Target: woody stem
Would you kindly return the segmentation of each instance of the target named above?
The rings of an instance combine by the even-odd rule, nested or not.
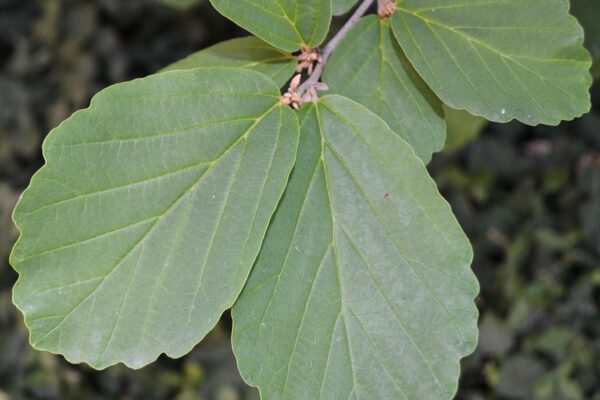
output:
[[[298,94],[301,98],[308,89],[319,82],[326,63],[330,56],[348,32],[368,10],[374,1],[375,0],[364,0],[344,25],[328,43],[324,48],[321,54],[321,60],[315,67],[313,71],[306,81],[296,89]]]

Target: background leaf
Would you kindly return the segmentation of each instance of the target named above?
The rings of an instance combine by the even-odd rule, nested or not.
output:
[[[339,96],[325,96],[315,105],[305,106],[301,111],[301,139],[297,164],[252,273],[234,308],[233,344],[242,374],[249,383],[259,387],[264,399],[450,399],[455,394],[459,373],[459,359],[475,349],[477,312],[473,300],[478,290],[477,282],[469,267],[471,259],[470,245],[422,163],[407,144],[390,130],[384,122],[359,104]]]
[[[460,0],[406,0],[399,2],[400,10],[393,15],[393,28],[399,42],[416,69],[441,99],[452,108],[463,109],[493,121],[506,122],[515,118],[532,126],[539,123],[554,124],[580,116],[590,109],[589,90],[592,81],[588,71],[591,64],[589,55],[583,46],[583,32],[576,19],[568,14],[568,0],[507,0],[501,1],[475,0],[467,2]]]
[[[359,102],[384,119],[392,129],[409,143],[421,159],[427,163],[431,158],[431,154],[443,148],[445,139],[445,125],[440,101],[417,74],[397,43],[390,28],[389,19],[382,20],[374,15],[364,18],[348,33],[328,62],[322,79],[329,85],[332,92],[344,95]]]
[[[444,151],[454,151],[459,149],[469,142],[475,139],[480,133],[483,128],[487,125],[488,121],[481,117],[472,115],[463,110],[458,110],[445,106],[443,106],[447,127],[447,136]]]
[[[227,40],[192,54],[184,59],[167,66],[163,71],[194,69],[200,67],[240,67],[255,70],[268,76],[277,84],[281,86],[293,75],[297,62],[294,57],[275,48],[255,37],[246,37]]]
[[[239,25],[274,46],[286,51],[291,52],[298,51],[303,44],[311,47],[317,47],[325,38],[328,32],[331,18],[331,0],[211,0],[212,4],[219,12]]]
[[[23,311],[35,348],[63,354],[71,363],[84,361],[98,369],[120,362],[136,369],[154,360],[162,352],[174,357],[184,355],[214,326],[223,311],[230,307],[238,296],[258,252],[270,218],[283,191],[295,157],[297,142],[297,120],[289,108],[279,105],[279,89],[262,74],[241,69],[217,68],[164,73],[110,87],[95,97],[89,109],[78,112],[50,134],[43,146],[47,164],[36,174],[15,210],[14,219],[22,234],[11,256],[11,263],[21,276],[14,290],[14,303]]]

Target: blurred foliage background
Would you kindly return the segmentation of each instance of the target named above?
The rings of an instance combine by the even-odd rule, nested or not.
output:
[[[475,353],[463,361],[463,372],[457,400],[600,400],[600,128],[600,85],[592,90],[593,112],[577,120],[554,127],[529,127],[518,123],[488,124],[465,113],[449,110],[449,148],[435,157],[429,168],[475,247],[474,268],[481,284],[481,294],[477,300],[480,311],[480,343]],[[17,277],[6,260],[17,233],[9,218],[20,193],[43,161],[39,147],[46,133],[79,108],[86,107],[92,95],[108,85],[149,74],[194,51],[244,32],[217,14],[206,1],[189,0],[0,0],[0,399],[209,399],[224,400],[259,399],[257,392],[242,383],[229,344],[231,322],[227,314],[209,336],[188,355],[175,361],[164,357],[138,372],[119,366],[98,372],[83,365],[70,365],[61,357],[31,350],[21,315],[11,303],[11,289]],[[600,25],[590,5],[597,0],[573,0],[575,9],[595,33],[588,35],[588,45],[598,57],[600,46],[592,40]]]

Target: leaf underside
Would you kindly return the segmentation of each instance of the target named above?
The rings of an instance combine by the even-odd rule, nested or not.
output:
[[[279,89],[264,75],[242,69],[216,68],[164,73],[110,87],[96,96],[88,109],[76,113],[51,133],[43,145],[46,164],[35,176],[15,210],[14,219],[22,234],[10,258],[20,277],[14,291],[14,302],[23,312],[31,334],[31,343],[38,349],[64,354],[70,362],[85,362],[98,369],[120,362],[136,369],[152,361],[162,352],[174,358],[186,354],[217,322],[222,312],[232,306],[244,284],[293,165],[298,141],[297,119],[290,109],[279,104]]]
[[[493,121],[504,122],[515,119],[527,124],[557,124],[562,120],[570,120],[588,111],[590,107],[589,90],[592,80],[588,71],[591,65],[590,57],[583,45],[583,31],[575,18],[568,14],[569,0],[505,0],[501,1],[477,0],[404,0],[399,3],[399,11],[392,16],[393,30],[404,51],[418,72],[440,98],[452,108],[463,109]]]
[[[325,38],[328,32],[331,19],[331,0],[210,0],[214,7],[223,15],[250,32],[276,47],[289,52],[299,50],[302,45],[317,47]]]
[[[431,159],[431,154],[444,148],[445,136],[445,125],[440,101],[417,74],[395,40],[388,20],[382,20],[374,15],[362,18],[347,35],[333,54],[326,67],[323,79],[329,86],[332,93],[341,94],[361,103],[386,121],[390,128],[405,139],[413,148],[419,157],[426,163]]]
[[[301,110],[301,136],[296,166],[249,279],[233,310],[234,325],[232,341],[242,375],[249,384],[258,386],[264,399],[450,399],[455,394],[459,373],[459,359],[474,350],[477,336],[477,310],[473,301],[479,287],[469,267],[472,255],[469,243],[425,168],[408,144],[391,131],[383,121],[359,104],[332,94]]]
[[[201,67],[237,67],[255,70],[271,78],[277,85],[282,86],[292,76],[298,61],[290,54],[277,49],[257,38],[251,37],[237,38],[222,42],[197,52],[164,68],[162,71],[185,70]]]

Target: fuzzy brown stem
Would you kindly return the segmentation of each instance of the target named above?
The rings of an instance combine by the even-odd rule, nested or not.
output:
[[[364,0],[344,25],[328,43],[324,48],[321,54],[322,61],[317,64],[312,73],[304,83],[298,87],[297,92],[301,99],[307,91],[313,86],[319,82],[326,63],[330,56],[348,32],[368,10],[375,0]]]

